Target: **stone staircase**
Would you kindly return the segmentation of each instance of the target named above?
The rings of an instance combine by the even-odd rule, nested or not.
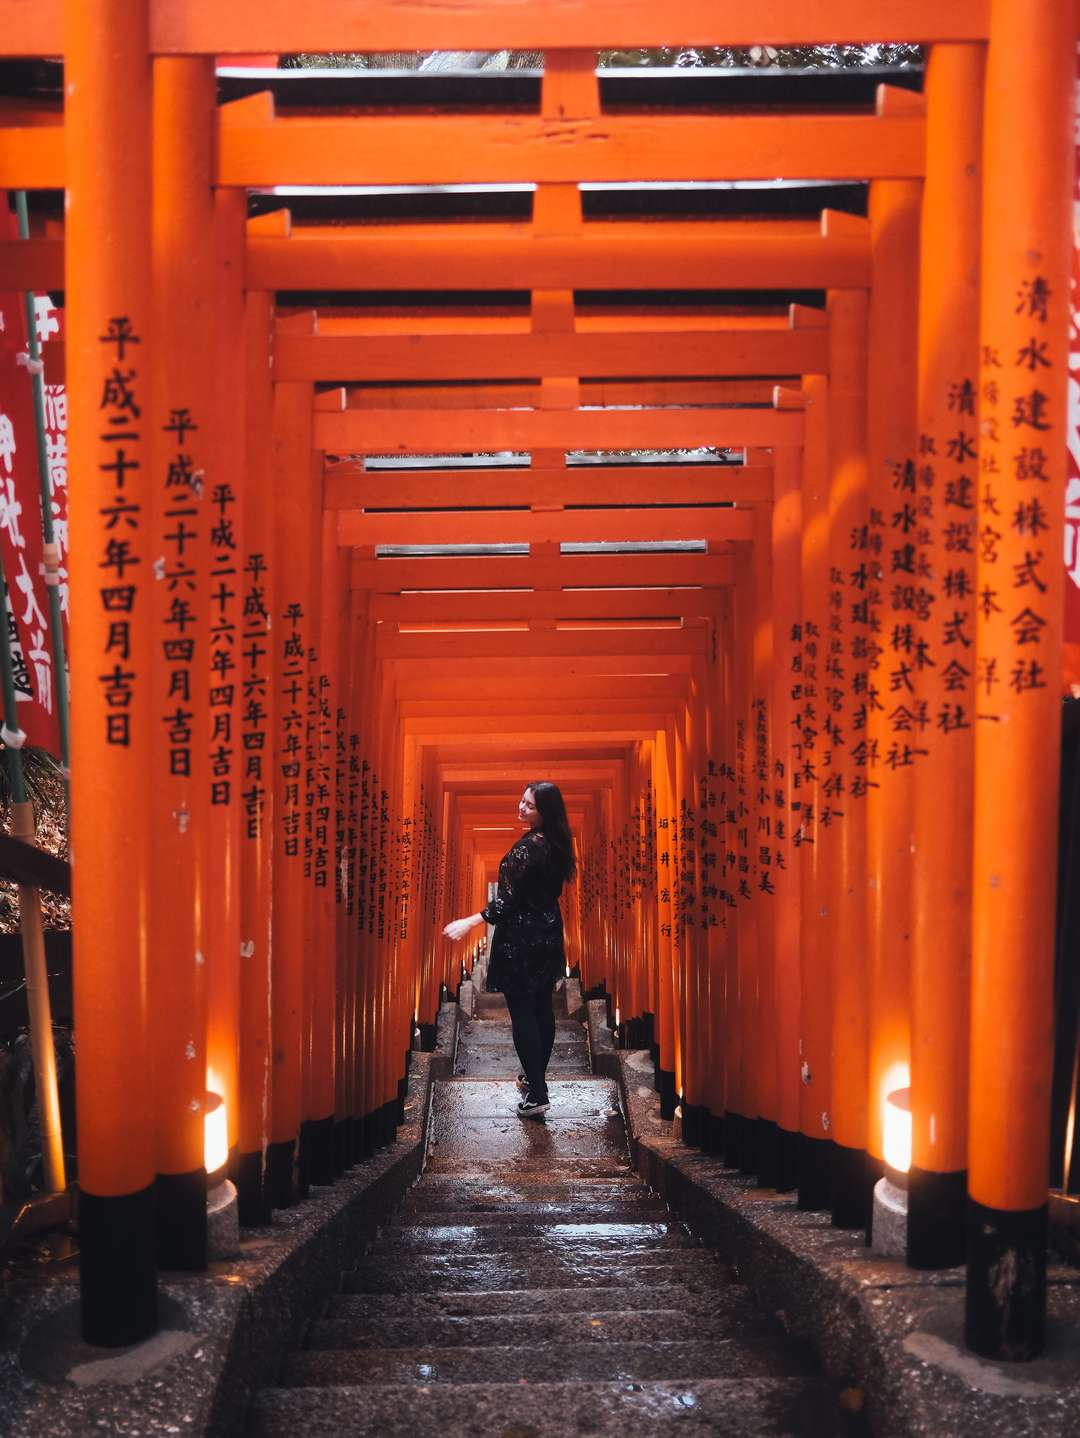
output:
[[[582,1025],[560,1020],[549,1078],[552,1105],[545,1122],[523,1121],[515,1113],[517,1068],[504,1004],[485,995],[460,1038],[457,1074],[436,1087],[429,1161],[400,1214],[343,1280],[342,1290],[285,1363],[278,1387],[261,1393],[251,1420],[255,1438],[377,1435],[381,1438],[556,1438],[623,1433],[642,1435],[840,1435],[850,1432],[811,1360],[763,1315],[714,1252],[700,1247],[631,1171],[614,1083],[590,1077]]]

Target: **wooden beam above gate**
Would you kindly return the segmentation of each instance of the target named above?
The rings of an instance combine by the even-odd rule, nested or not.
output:
[[[315,449],[335,454],[450,454],[547,449],[596,451],[601,450],[762,447],[801,444],[803,419],[800,412],[759,408],[591,410],[419,411],[345,410],[315,413],[313,433]]]
[[[656,377],[668,375],[703,376],[797,375],[828,372],[828,333],[826,329],[703,329],[703,321],[673,319],[668,330],[587,332],[579,316],[574,333],[433,334],[420,332],[407,334],[321,333],[305,336],[279,334],[275,341],[275,374],[281,381],[348,382],[417,379],[495,380],[573,374],[581,378],[615,376]]]
[[[523,5],[519,0],[493,0],[438,6],[419,0],[273,0],[152,0],[149,48],[153,54],[274,54],[310,51],[544,50],[564,46],[591,48],[666,46],[677,36],[681,44],[737,46],[892,42],[985,41],[989,31],[989,0],[956,0],[948,6],[937,0],[817,0],[763,0],[754,6],[732,7],[709,0],[672,0],[660,6],[653,0],[564,0],[544,6]],[[64,52],[63,0],[9,0],[0,37],[0,55],[59,56]]]
[[[732,582],[732,560],[730,555],[706,553],[639,553],[541,556],[456,556],[411,558],[354,556],[351,567],[351,587],[389,594],[405,591],[536,589],[556,590],[586,584],[599,587],[700,585],[707,586]]]
[[[637,505],[642,504],[695,505],[715,503],[748,504],[772,498],[772,468],[768,465],[739,466],[714,464],[564,465],[555,468],[410,470],[365,469],[357,460],[328,465],[324,477],[323,502],[325,508],[401,510],[459,507],[561,506],[587,504]]]
[[[392,224],[294,227],[288,236],[250,233],[247,250],[247,282],[251,288],[281,290],[478,290],[540,288],[613,289],[713,289],[722,275],[725,288],[797,288],[862,287],[870,282],[869,233],[859,224],[838,235],[823,235],[816,221],[779,219],[767,221],[714,220],[687,222],[655,220],[590,221],[573,234],[542,234],[526,223]],[[424,120],[427,154],[444,155],[444,145],[436,140],[445,119]],[[788,172],[802,174],[802,156],[782,159],[777,152],[768,163],[789,166]],[[730,158],[720,138],[710,143],[710,155],[724,154],[725,178]],[[632,177],[653,176],[646,160]],[[798,128],[782,131],[786,148]],[[481,178],[463,170],[462,178]]]
[[[559,119],[530,114],[431,115],[393,114],[276,116],[272,94],[266,92],[220,107],[217,181],[226,186],[499,183],[555,183],[758,179],[781,174],[807,179],[918,178],[924,170],[925,124],[920,114],[674,114],[625,112],[588,119]]]
[[[520,543],[538,544],[636,542],[672,543],[700,540],[719,543],[753,539],[754,520],[751,508],[699,507],[618,508],[533,510],[404,511],[391,512],[340,510],[337,525],[338,543],[344,546],[481,544]]]

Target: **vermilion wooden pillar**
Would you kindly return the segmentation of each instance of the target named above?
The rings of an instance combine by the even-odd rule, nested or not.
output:
[[[207,1088],[225,1101],[230,1167],[235,1170],[239,1129],[239,1027],[241,912],[240,836],[243,750],[240,742],[243,584],[244,578],[243,499],[247,484],[243,248],[245,239],[246,195],[236,190],[217,190],[214,199],[216,254],[215,354],[215,401],[216,471],[203,494],[209,508],[209,620],[207,680],[210,706],[208,868],[203,949],[208,971]]]
[[[272,885],[275,856],[275,745],[277,692],[275,660],[276,565],[274,507],[264,501],[272,489],[271,442],[273,399],[271,374],[271,297],[264,292],[248,292],[244,303],[244,375],[246,428],[242,642],[238,675],[243,694],[238,741],[241,814],[239,863],[241,914],[240,963],[239,1125],[236,1177],[242,1223],[269,1222],[271,1207],[265,1155],[270,1135],[272,1052]]]
[[[823,791],[831,750],[824,730],[828,619],[829,537],[828,386],[822,375],[804,378],[806,400],[803,462],[801,572],[802,581],[801,676],[798,686],[799,718],[798,766],[793,784],[796,794],[802,919],[800,1021],[800,1098],[798,1188],[799,1208],[816,1211],[828,1207],[830,1195],[831,1146],[828,1129],[831,1087],[830,963],[834,932],[831,892],[831,872],[835,859],[831,833],[821,820],[826,801]]]
[[[718,878],[722,933],[718,949],[718,969],[714,1018],[719,1038],[720,1056],[713,1107],[720,1120],[714,1132],[713,1149],[727,1156],[730,1144],[738,1142],[731,1132],[730,1114],[738,1112],[739,1084],[739,1049],[737,957],[738,951],[736,900],[734,745],[734,671],[733,638],[735,598],[733,585],[727,589],[715,631],[716,656],[712,710],[714,724],[712,739],[717,768]]]
[[[799,1029],[801,994],[800,955],[801,948],[799,854],[792,841],[800,812],[793,807],[798,791],[794,786],[799,761],[797,752],[801,645],[801,599],[800,548],[802,517],[802,449],[786,447],[774,451],[772,522],[772,612],[774,636],[774,657],[771,687],[771,750],[773,761],[767,789],[771,799],[774,910],[777,1133],[774,1184],[781,1193],[793,1189],[797,1184],[800,1080],[799,1065]]]
[[[153,961],[150,972],[150,999],[153,1011],[158,1162],[158,1254],[162,1267],[198,1270],[207,1263],[205,1168],[207,974],[205,957],[209,795],[208,650],[209,622],[207,572],[212,489],[217,481],[212,374],[214,300],[214,214],[211,184],[212,132],[216,99],[212,60],[158,57],[154,63],[153,275],[158,352],[152,401],[146,410],[153,428],[154,628],[152,666],[155,712],[152,731],[153,856],[156,894],[148,914]]]
[[[751,706],[748,718],[747,746],[751,781],[748,796],[757,970],[757,1020],[755,1070],[757,1113],[753,1151],[755,1172],[762,1187],[774,1187],[777,1180],[777,1009],[775,941],[775,894],[776,890],[775,825],[771,765],[772,735],[771,694],[775,660],[775,628],[772,604],[772,504],[763,501],[755,506],[753,553],[754,593],[754,620],[751,663]]]
[[[662,1116],[671,1119],[676,1105],[676,1066],[677,1024],[673,942],[672,861],[674,851],[671,832],[672,815],[677,815],[675,792],[672,737],[666,729],[656,730],[654,757],[656,781],[656,879],[658,890],[658,918],[659,922],[657,1035],[659,1050],[656,1073]]]
[[[919,249],[918,224],[921,186],[915,181],[872,181],[869,206],[872,266],[867,387],[869,514],[852,554],[852,564],[864,563],[869,573],[866,645],[865,728],[855,737],[853,775],[861,775],[866,786],[867,836],[868,1091],[866,1140],[872,1181],[882,1174],[885,1101],[888,1094],[906,1086],[909,1061],[909,1004],[915,748],[923,747],[921,734],[911,734],[921,699],[915,643],[923,575],[919,558],[923,497],[915,491],[915,371]]]
[[[337,803],[336,766],[336,713],[339,691],[341,633],[340,596],[342,580],[334,514],[325,510],[316,518],[319,574],[319,607],[314,685],[314,731],[310,737],[310,846],[304,857],[311,885],[312,945],[307,961],[312,987],[311,1086],[306,1130],[310,1156],[310,1180],[318,1184],[332,1183],[335,1173],[336,1068],[338,1056],[336,1029],[338,969],[334,842]],[[318,499],[318,484],[313,480],[309,494]]]
[[[752,782],[749,732],[750,728],[753,636],[754,626],[753,554],[749,542],[736,546],[736,567],[730,640],[731,648],[731,778],[729,783],[727,851],[732,857],[730,888],[734,902],[731,917],[734,940],[729,971],[727,1056],[729,1105],[725,1120],[725,1161],[747,1173],[756,1172],[754,1145],[757,1115],[756,1062],[758,1038],[757,941],[751,873]]]
[[[1067,0],[1046,0],[1035,8],[1018,0],[992,0],[985,94],[980,353],[980,527],[977,573],[978,608],[974,842],[967,1339],[977,1353],[1021,1359],[1039,1352],[1044,1342],[1046,1235],[1052,1018],[1063,581],[1062,563],[1075,64],[1075,7]]]
[[[305,965],[308,948],[306,913],[308,890],[303,874],[303,814],[308,662],[311,615],[311,531],[315,521],[310,476],[311,387],[303,384],[276,385],[274,391],[271,462],[273,475],[275,600],[271,634],[276,710],[274,745],[274,801],[275,835],[273,882],[272,990],[273,1055],[270,1138],[267,1159],[272,1205],[283,1208],[295,1202],[299,1192],[297,1143],[303,1114],[303,1068]]]
[[[79,1046],[77,1081],[82,1335],[90,1343],[117,1347],[140,1341],[157,1328],[154,1119],[147,982],[149,962],[145,917],[151,896],[149,841],[151,687],[150,382],[152,355],[150,212],[151,184],[151,81],[146,0],[112,0],[93,7],[71,0],[64,7],[65,32],[67,211],[65,278],[71,464],[81,483],[71,486],[69,518],[81,541],[70,555],[71,630],[70,667],[80,715],[72,730],[71,826],[73,909],[81,956],[72,977]],[[140,413],[103,401],[120,370]]]
[[[828,822],[828,840],[836,855],[832,894],[836,925],[831,967],[832,1082],[830,1135],[833,1141],[831,1208],[836,1227],[864,1227],[869,1219],[871,1188],[866,1162],[867,1046],[866,792],[855,762],[857,747],[865,736],[865,645],[871,634],[867,615],[870,581],[864,558],[851,544],[868,519],[866,433],[867,300],[866,291],[830,291],[828,305],[830,332],[829,444],[830,462],[830,547],[828,656],[824,686],[825,740],[834,757],[824,784],[822,823]]]
[[[903,663],[927,716],[916,767],[911,994],[911,1079],[912,1157],[908,1191],[908,1263],[917,1268],[961,1264],[965,1251],[971,919],[971,883],[975,723],[976,562],[983,482],[978,466],[978,341],[983,49],[945,45],[932,48],[926,69],[927,163],[922,223],[919,322],[917,503],[926,507],[925,588],[933,596],[928,620],[918,628],[919,643],[894,663]]]

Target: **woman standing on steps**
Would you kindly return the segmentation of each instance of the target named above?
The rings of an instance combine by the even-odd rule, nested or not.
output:
[[[555,982],[563,975],[565,963],[562,918],[558,901],[565,882],[572,880],[576,870],[572,838],[563,796],[556,784],[540,780],[525,787],[517,813],[529,831],[511,847],[500,863],[497,895],[480,912],[447,924],[442,933],[456,942],[482,921],[496,925],[489,956],[486,988],[504,993],[512,1022],[512,1037],[523,1071],[518,1081],[527,1091],[516,1109],[522,1117],[540,1117],[549,1107],[546,1073],[556,1031],[552,999]]]

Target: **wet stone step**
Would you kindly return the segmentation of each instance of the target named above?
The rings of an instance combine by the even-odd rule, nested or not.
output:
[[[513,1315],[587,1313],[594,1316],[608,1312],[648,1312],[676,1305],[682,1312],[707,1312],[737,1299],[742,1291],[739,1287],[709,1288],[706,1293],[692,1293],[686,1290],[660,1292],[651,1302],[647,1293],[628,1294],[626,1287],[600,1287],[587,1290],[547,1289],[423,1292],[402,1294],[342,1293],[331,1297],[326,1306],[326,1318],[382,1322],[414,1317],[455,1318]]]
[[[649,1201],[600,1204],[565,1202],[552,1199],[533,1204],[526,1199],[514,1199],[496,1208],[404,1208],[398,1220],[402,1228],[416,1224],[424,1228],[461,1228],[471,1224],[481,1228],[512,1228],[516,1224],[538,1224],[548,1227],[553,1224],[666,1224],[671,1219],[662,1205]]]
[[[534,1270],[541,1275],[552,1269],[567,1272],[610,1261],[610,1255],[597,1247],[595,1259],[590,1258],[590,1247],[584,1244],[572,1246],[527,1244],[519,1247],[499,1247],[479,1253],[418,1253],[409,1264],[409,1274],[419,1279],[457,1273],[484,1272],[501,1264],[525,1271]],[[710,1248],[685,1247],[628,1250],[615,1267],[660,1266],[691,1272],[706,1272],[714,1283],[726,1272]],[[371,1254],[360,1259],[346,1277],[366,1274],[401,1273],[402,1255],[376,1248]]]
[[[511,1257],[521,1253],[540,1253],[603,1254],[688,1248],[692,1246],[689,1236],[680,1225],[672,1223],[626,1223],[594,1222],[549,1224],[524,1223],[514,1226],[445,1225],[434,1227],[418,1224],[386,1228],[376,1242],[374,1252],[381,1254],[390,1252],[404,1256],[425,1254],[440,1255],[501,1252]]]
[[[516,1114],[457,1120],[452,1126],[435,1119],[429,1162],[437,1171],[451,1161],[462,1167],[502,1165],[504,1173],[514,1173],[526,1164],[541,1169],[569,1162],[587,1164],[599,1161],[611,1162],[623,1152],[621,1119],[616,1116],[589,1116],[586,1120],[555,1115],[549,1122],[522,1118]]]
[[[252,1438],[376,1438],[521,1438],[628,1438],[688,1438],[725,1433],[751,1438],[838,1438],[843,1434],[826,1388],[818,1380],[765,1378],[651,1382],[625,1381],[604,1383],[562,1382],[538,1385],[500,1382],[483,1385],[399,1385],[266,1390],[259,1398],[253,1418]]]
[[[508,1015],[502,1022],[493,1018],[467,1023],[460,1032],[459,1043],[471,1043],[505,1047],[508,1051],[513,1052]],[[556,1021],[555,1046],[572,1043],[576,1046],[586,1047],[586,1032],[584,1026],[577,1021],[564,1019]]]
[[[495,1162],[468,1157],[448,1148],[444,1153],[434,1149],[428,1159],[428,1172],[435,1176],[475,1177],[486,1176],[495,1182],[511,1179],[515,1185],[526,1186],[531,1182],[541,1184],[562,1173],[568,1179],[577,1174],[592,1178],[606,1179],[615,1178],[632,1173],[628,1158],[607,1156],[589,1159],[572,1156],[548,1157],[543,1164],[516,1163],[511,1167],[505,1158]],[[523,1126],[540,1127],[527,1120],[518,1120]]]
[[[663,1208],[661,1201],[641,1184],[636,1174],[604,1179],[582,1177],[562,1182],[549,1181],[542,1178],[524,1187],[505,1174],[501,1180],[490,1181],[436,1176],[429,1173],[410,1193],[403,1208],[405,1212],[419,1212],[449,1207],[479,1211],[502,1211],[505,1206],[518,1202],[562,1204],[568,1208],[577,1204],[652,1202]]]
[[[383,1383],[487,1384],[496,1373],[501,1381],[541,1383],[578,1379],[584,1381],[657,1380],[793,1376],[784,1350],[772,1343],[753,1347],[731,1336],[704,1341],[518,1346],[470,1348],[440,1348],[427,1345],[413,1349],[328,1350],[299,1352],[286,1361],[282,1376],[283,1386],[365,1385]]]
[[[759,1333],[772,1344],[784,1338],[779,1329],[758,1316],[746,1291],[734,1286],[718,1291],[708,1309],[658,1308],[650,1310],[523,1313],[463,1317],[449,1316],[435,1317],[426,1311],[410,1317],[367,1314],[358,1295],[336,1301],[354,1304],[349,1314],[315,1321],[309,1328],[305,1346],[310,1349],[411,1348],[426,1345],[440,1348],[467,1347],[603,1344],[645,1342],[684,1342],[727,1337],[736,1329],[744,1342],[749,1334]]]
[[[461,1076],[447,1082],[436,1105],[436,1122],[443,1127],[461,1118],[480,1118],[515,1115],[521,1095],[516,1083],[484,1076]],[[549,1123],[554,1117],[585,1118],[592,1115],[620,1115],[618,1092],[614,1083],[606,1079],[581,1076],[558,1079],[548,1084],[550,1106],[547,1115]]]
[[[402,1224],[413,1223],[430,1228],[466,1226],[504,1227],[513,1228],[517,1225],[606,1224],[632,1224],[642,1222],[666,1222],[668,1212],[656,1201],[594,1203],[546,1200],[534,1203],[526,1201],[507,1201],[497,1209],[468,1208],[408,1207],[402,1213]]]
[[[520,1067],[519,1061],[514,1055],[489,1058],[484,1050],[469,1051],[461,1049],[458,1056],[457,1074],[504,1080],[515,1080]],[[581,1074],[584,1064],[583,1060],[555,1053],[547,1068],[547,1079],[569,1078]]]
[[[537,1288],[560,1289],[614,1287],[639,1290],[647,1297],[658,1287],[673,1287],[703,1293],[725,1281],[716,1264],[709,1264],[701,1250],[671,1251],[626,1255],[596,1263],[555,1259],[526,1262],[516,1255],[512,1264],[506,1255],[494,1254],[472,1260],[418,1257],[405,1272],[399,1262],[373,1260],[344,1276],[343,1291],[354,1293],[402,1293],[431,1291],[498,1290]]]

